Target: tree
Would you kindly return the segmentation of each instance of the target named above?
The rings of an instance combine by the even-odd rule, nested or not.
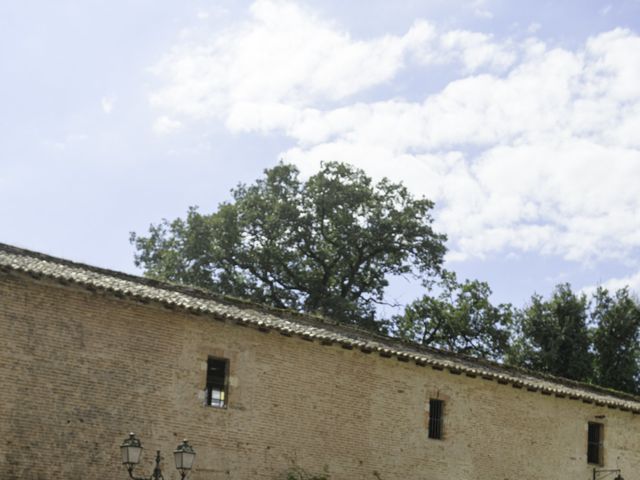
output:
[[[241,185],[232,191],[233,201],[221,204],[215,212],[207,215],[190,208],[185,219],[164,220],[158,225],[151,225],[148,236],[130,235],[136,250],[135,261],[149,277],[204,287],[219,293],[244,297],[281,308],[320,313],[341,322],[379,329],[375,316],[375,307],[383,299],[389,276],[411,274],[427,278],[439,275],[445,251],[444,236],[433,231],[431,212],[434,203],[424,198],[414,198],[405,187],[385,179],[375,184],[363,171],[340,163],[325,163],[318,173],[303,182],[294,166],[282,163],[265,171],[265,176],[251,185]]]
[[[495,306],[490,302],[491,290],[487,283],[475,280],[458,283],[454,274],[447,272],[439,286],[441,291],[436,295],[425,295],[406,307],[403,314],[394,318],[394,323],[401,337],[424,345],[496,360],[500,360],[508,349],[512,319],[512,309],[510,305],[502,304]]]
[[[632,393],[639,393],[640,371],[639,361],[640,357],[640,307],[630,296],[627,288],[617,290],[612,297],[606,289],[599,288],[593,296],[594,304],[591,316],[595,326],[593,337],[593,344],[596,356],[595,369],[596,383],[603,386]]]
[[[578,295],[573,292],[569,284],[563,284],[556,287],[550,299],[546,302],[540,295],[534,295],[529,306],[517,313],[518,337],[508,358],[508,362],[538,371],[580,381],[591,381],[593,377],[593,359],[590,350],[590,337],[587,325],[587,299],[584,294]]]

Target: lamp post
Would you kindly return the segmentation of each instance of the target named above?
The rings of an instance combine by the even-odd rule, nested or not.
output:
[[[624,480],[622,476],[621,475],[621,470],[619,469],[601,469],[593,468],[593,480],[597,480],[600,478],[602,478],[612,474],[617,473],[616,477],[612,480]]]
[[[134,480],[164,480],[160,467],[161,456],[160,451],[156,451],[155,466],[153,473],[150,477],[137,477],[133,475],[133,469],[139,462],[143,448],[141,443],[132,431],[123,442],[120,448],[122,456],[122,462],[127,468],[130,478]],[[182,480],[187,476],[193,465],[195,457],[195,452],[192,446],[188,444],[186,438],[176,449],[173,453],[176,468],[180,473]]]

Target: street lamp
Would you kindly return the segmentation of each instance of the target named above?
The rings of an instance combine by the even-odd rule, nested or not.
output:
[[[120,447],[122,458],[122,462],[127,468],[130,478],[134,480],[164,480],[160,467],[161,456],[159,450],[156,452],[155,465],[154,471],[150,477],[137,477],[133,475],[133,469],[139,462],[143,448],[141,443],[133,432],[125,439]],[[186,439],[174,450],[174,457],[176,469],[180,472],[181,479],[184,480],[192,468],[195,457],[195,452],[192,446],[188,444]]]
[[[612,474],[617,473],[616,477],[612,480],[624,480],[622,476],[621,475],[621,470],[619,469],[599,469],[593,468],[593,480],[597,480],[600,478],[602,478]]]
[[[185,438],[182,443],[181,443],[174,452],[175,467],[179,470],[181,474],[181,478],[184,479],[189,470],[191,470],[193,463],[195,459],[195,452],[191,445],[190,446]]]

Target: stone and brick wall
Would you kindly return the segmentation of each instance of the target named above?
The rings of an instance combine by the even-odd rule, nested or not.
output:
[[[165,454],[165,479],[178,479],[171,453],[183,437],[187,437],[198,452],[192,479],[278,479],[292,462],[314,473],[327,467],[332,479],[525,480],[541,479],[588,480],[593,467],[587,464],[587,423],[593,420],[604,424],[604,468],[621,468],[626,480],[640,480],[640,415],[519,388],[383,356],[259,330],[205,315],[197,315],[108,293],[4,271],[0,277],[0,480],[127,479],[117,448],[130,430],[136,432],[146,448],[143,455],[144,474],[149,473],[156,448]],[[203,406],[207,356],[226,357],[230,362],[228,409]],[[444,439],[427,439],[429,398],[444,399]]]

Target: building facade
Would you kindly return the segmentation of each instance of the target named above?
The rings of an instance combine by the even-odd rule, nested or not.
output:
[[[640,404],[635,397],[412,346],[312,318],[267,309],[145,279],[66,261],[0,244],[0,480],[125,479],[128,474],[120,463],[119,446],[129,431],[135,431],[145,448],[139,474],[150,472],[155,449],[164,453],[163,471],[167,480],[180,478],[172,465],[171,451],[186,436],[197,452],[192,479],[280,479],[294,465],[312,473],[328,472],[331,479],[520,480],[546,479],[591,480],[594,469],[620,469],[625,480],[640,480]]]

